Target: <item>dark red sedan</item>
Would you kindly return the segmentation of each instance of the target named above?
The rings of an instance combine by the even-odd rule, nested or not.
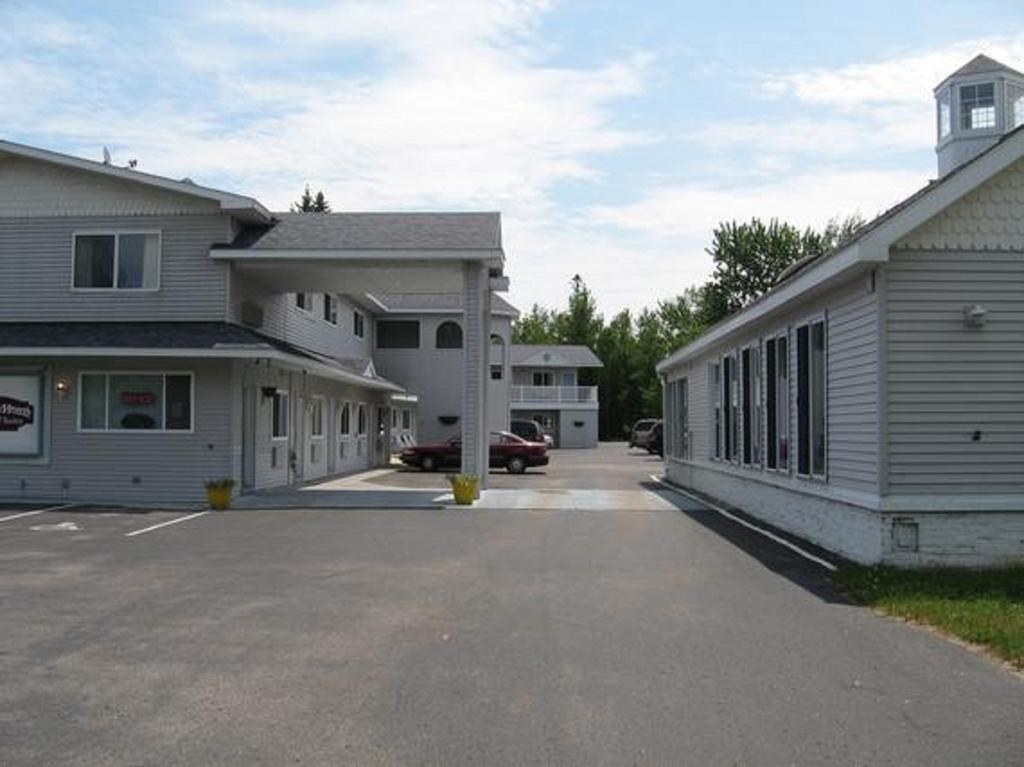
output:
[[[525,473],[528,467],[548,465],[549,460],[546,444],[529,442],[509,432],[490,433],[490,457],[489,462],[491,468],[504,468],[511,474]],[[404,465],[417,467],[424,471],[433,471],[444,468],[458,468],[461,463],[461,437],[456,437],[444,442],[420,445],[404,449],[399,456]]]

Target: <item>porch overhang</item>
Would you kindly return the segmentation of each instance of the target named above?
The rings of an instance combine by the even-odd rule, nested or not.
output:
[[[208,252],[212,260],[231,262],[235,271],[270,289],[281,292],[323,291],[349,294],[412,293],[449,293],[462,291],[465,264],[483,264],[494,278],[503,277],[504,253],[499,249],[469,250],[357,250],[335,249],[254,249],[215,247]]]

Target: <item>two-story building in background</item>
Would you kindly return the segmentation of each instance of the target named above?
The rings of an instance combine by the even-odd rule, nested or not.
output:
[[[204,481],[231,477],[244,492],[385,464],[397,440],[415,434],[417,400],[414,387],[381,374],[374,356],[401,338],[402,328],[382,327],[383,339],[375,339],[378,320],[393,311],[373,296],[392,290],[429,293],[462,290],[465,357],[447,384],[462,401],[449,407],[463,418],[464,455],[480,466],[485,460],[490,306],[494,290],[507,289],[498,213],[322,214],[272,213],[253,198],[12,143],[0,141],[0,496],[134,502],[188,501],[202,499]]]
[[[511,350],[512,385],[509,396],[512,419],[535,420],[553,440],[555,447],[570,448],[596,447],[598,442],[599,402],[597,385],[580,385],[580,372],[602,367],[601,361],[589,347],[578,345],[527,345],[513,344]]]

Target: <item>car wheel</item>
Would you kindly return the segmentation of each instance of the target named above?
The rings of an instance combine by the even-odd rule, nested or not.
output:
[[[506,468],[509,473],[516,474],[523,474],[526,470],[526,463],[524,459],[518,456],[514,456],[508,460]]]
[[[421,461],[420,467],[422,471],[428,472],[432,472],[436,470],[436,463],[434,458],[430,456],[425,456]]]

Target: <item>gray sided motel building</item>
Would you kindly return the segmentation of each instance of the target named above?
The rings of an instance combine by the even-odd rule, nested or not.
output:
[[[396,445],[415,437],[417,396],[379,373],[373,361],[375,317],[385,311],[373,295],[391,292],[462,292],[467,364],[463,365],[464,464],[479,462],[486,447],[486,359],[491,290],[508,289],[497,213],[323,214],[271,213],[254,199],[0,140],[0,498],[141,503],[201,501],[205,481],[231,477],[242,492],[352,472],[385,463]]]

